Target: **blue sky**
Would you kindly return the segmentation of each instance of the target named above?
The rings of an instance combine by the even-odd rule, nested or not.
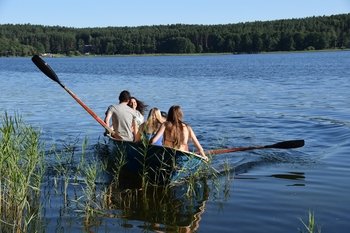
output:
[[[179,23],[186,24],[221,24],[282,19],[298,18],[346,13],[350,13],[350,0],[174,0],[170,1],[164,0],[125,0],[121,1],[117,0],[48,0],[0,0],[0,24],[22,24],[27,23],[53,26],[54,25],[73,27],[97,27],[120,26],[162,25]]]

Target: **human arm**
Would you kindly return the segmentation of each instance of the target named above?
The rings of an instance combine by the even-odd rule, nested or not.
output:
[[[165,124],[163,123],[155,135],[151,138],[150,143],[153,144],[158,141],[160,137],[164,134],[165,128]]]
[[[200,155],[202,156],[204,160],[208,161],[208,157],[205,155],[204,151],[195,134],[191,127],[188,127],[189,132],[189,136],[192,141],[197,149]]]
[[[145,123],[141,124],[138,130],[134,139],[135,142],[137,142],[141,141],[141,139],[143,131],[145,124],[143,124]]]
[[[106,112],[104,121],[107,125],[109,127],[113,130],[113,133],[111,133],[111,136],[115,138],[115,139],[122,140],[122,139],[114,130],[113,125],[110,124],[112,115],[112,111],[110,111],[110,106]],[[109,133],[106,129],[105,135]]]
[[[109,110],[110,109],[108,109],[105,115],[105,117],[104,122],[108,125],[106,126],[110,127],[110,122],[112,114],[111,110],[110,112]]]
[[[136,139],[139,129],[135,116],[132,121],[132,132],[134,137],[134,141],[136,141]]]

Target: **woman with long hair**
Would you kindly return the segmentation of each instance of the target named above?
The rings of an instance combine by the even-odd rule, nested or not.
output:
[[[180,106],[176,105],[169,108],[167,119],[166,122],[163,123],[158,131],[155,136],[151,139],[151,143],[156,142],[163,135],[163,145],[169,147],[188,152],[189,150],[188,141],[191,140],[201,156],[206,160],[208,160],[208,158],[205,154],[202,147],[197,138],[194,132],[191,127],[187,124],[183,122],[183,113]]]
[[[159,129],[162,123],[166,120],[162,117],[161,112],[158,108],[152,108],[150,111],[146,121],[140,125],[138,132],[136,135],[135,141],[137,142],[142,140],[146,140],[149,141],[156,133]],[[155,145],[162,145],[162,138],[161,136],[158,140],[153,143]]]
[[[144,113],[147,107],[143,102],[139,100],[135,97],[130,97],[130,102],[129,100],[128,106],[132,108],[136,111],[137,115],[136,116],[136,121],[138,128],[144,121]]]

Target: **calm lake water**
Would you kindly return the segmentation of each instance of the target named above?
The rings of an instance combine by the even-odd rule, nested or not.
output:
[[[95,226],[91,229],[84,228],[82,219],[74,210],[74,204],[70,204],[69,208],[63,205],[60,195],[56,195],[49,203],[45,202],[43,213],[48,232],[112,232],[177,231],[177,226],[196,223],[195,232],[295,232],[306,231],[301,220],[307,223],[309,210],[314,214],[316,223],[322,232],[346,232],[350,227],[350,153],[350,51],[281,54],[190,56],[48,58],[45,59],[55,71],[63,83],[76,94],[102,118],[108,105],[116,102],[120,91],[126,89],[151,107],[157,107],[165,111],[173,104],[182,105],[186,121],[191,125],[205,149],[263,145],[294,139],[305,139],[305,146],[297,149],[283,150],[259,150],[218,155],[213,158],[213,168],[224,172],[224,166],[230,164],[232,179],[226,185],[225,190],[216,190],[211,184],[211,178],[207,179],[208,188],[204,193],[201,201],[194,206],[198,211],[192,216],[186,215],[186,200],[173,199],[179,206],[170,208],[177,209],[182,217],[172,223],[152,222],[148,214],[158,208],[156,204],[151,202],[148,210],[133,206],[130,211],[134,213],[126,216],[99,217]],[[0,58],[0,114],[7,112],[12,115],[16,112],[28,123],[42,131],[42,139],[46,145],[54,144],[59,148],[76,143],[78,148],[86,136],[90,145],[97,144],[103,137],[103,128],[89,115],[59,86],[41,73],[29,58]],[[43,184],[46,193],[54,193],[47,184]],[[221,175],[218,182],[225,183],[227,176]],[[72,185],[68,187],[73,197],[76,187]],[[82,152],[77,148],[77,157]],[[87,149],[93,153],[92,146]]]

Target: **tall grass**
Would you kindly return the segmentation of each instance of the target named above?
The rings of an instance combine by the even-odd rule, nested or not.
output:
[[[144,150],[140,151],[141,155],[140,161],[143,165],[141,173],[141,187],[126,188],[118,186],[120,179],[120,172],[126,163],[125,150],[120,149],[116,155],[115,164],[108,164],[113,167],[114,179],[110,184],[100,184],[96,181],[100,173],[106,169],[105,164],[101,164],[100,159],[93,160],[90,154],[86,154],[87,140],[83,141],[82,150],[75,153],[76,145],[64,145],[64,150],[58,150],[54,148],[50,151],[54,156],[49,162],[49,169],[47,169],[44,150],[39,140],[40,135],[38,131],[24,123],[18,115],[12,117],[6,114],[1,118],[0,131],[0,232],[45,232],[44,220],[47,209],[42,210],[44,204],[43,199],[50,203],[52,197],[58,197],[63,200],[61,213],[77,213],[83,220],[82,225],[91,228],[99,217],[117,213],[118,216],[131,216],[135,209],[141,208],[145,215],[146,219],[153,220],[150,222],[164,222],[163,226],[172,225],[178,221],[183,209],[177,207],[189,208],[189,224],[195,224],[190,220],[200,213],[196,208],[203,208],[209,191],[203,183],[203,171],[205,177],[212,171],[210,163],[204,169],[193,174],[185,183],[175,187],[169,186],[168,184],[158,185],[158,181],[163,181],[170,175],[168,169],[173,165],[168,162],[161,163],[156,172],[148,164],[148,151],[149,145],[144,144]],[[51,193],[51,188],[56,188],[56,194]],[[45,186],[49,189],[48,193],[42,194],[46,190]],[[50,187],[50,182],[54,182],[54,187]],[[50,176],[46,181],[44,174]],[[56,176],[52,179],[52,172]],[[43,182],[43,190],[40,189]],[[192,205],[197,206],[193,210]],[[161,213],[167,213],[166,217]]]
[[[305,228],[307,233],[314,233],[318,232],[319,233],[321,232],[320,228],[318,228],[315,221],[315,217],[313,212],[309,211],[308,218],[308,223],[305,223],[301,218],[300,220]],[[305,231],[300,231],[303,232]]]
[[[35,229],[38,233],[40,230],[40,213],[41,209],[40,202],[40,187],[44,169],[44,153],[39,142],[39,132],[23,122],[20,116],[16,115],[13,117],[5,113],[1,120],[0,129],[0,232],[26,232]]]

